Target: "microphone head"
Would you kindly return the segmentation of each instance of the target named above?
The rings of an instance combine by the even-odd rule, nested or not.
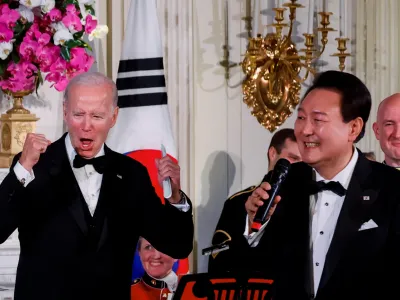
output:
[[[291,164],[287,159],[282,158],[278,160],[274,168],[275,173],[277,171],[281,173],[288,173],[288,172],[290,168]]]

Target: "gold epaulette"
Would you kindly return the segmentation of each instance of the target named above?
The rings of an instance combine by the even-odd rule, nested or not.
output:
[[[230,200],[240,195],[248,193],[252,193],[257,187],[258,186],[252,186],[246,189],[241,191],[234,194],[230,197],[227,199]]]

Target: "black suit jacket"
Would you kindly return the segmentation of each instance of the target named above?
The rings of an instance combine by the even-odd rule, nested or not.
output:
[[[15,300],[42,299],[46,300],[79,299],[125,299],[130,300],[131,269],[138,236],[143,236],[157,249],[175,258],[186,258],[192,250],[193,226],[191,210],[187,212],[181,212],[168,203],[162,205],[153,188],[146,168],[135,160],[115,152],[105,146],[106,165],[95,215],[91,217],[68,160],[65,145],[65,136],[51,145],[33,168],[35,178],[26,188],[21,184],[12,170],[19,157],[15,158],[10,172],[0,186],[0,242],[4,242],[13,231],[18,228],[21,250],[17,273],[15,295]]]
[[[345,198],[327,255],[316,299],[320,300],[353,299],[399,299],[399,293],[396,289],[400,278],[400,222],[399,209],[400,191],[398,187],[400,180],[400,174],[396,169],[368,160],[360,153]],[[312,169],[304,163],[295,163],[292,167],[281,191],[282,199],[270,221],[266,231],[268,242],[265,253],[268,260],[272,278],[275,279],[276,295],[273,300],[288,299],[309,299],[313,297],[310,291],[309,239],[309,231],[310,221],[308,184],[312,177]],[[359,231],[360,227],[371,219],[377,224],[377,228]]]

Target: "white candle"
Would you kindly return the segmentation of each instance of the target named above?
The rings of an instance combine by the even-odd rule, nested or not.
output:
[[[308,29],[307,33],[312,34],[313,34],[314,20],[314,0],[309,0],[309,8]]]
[[[260,6],[260,2],[259,0],[255,0],[254,3],[254,11],[253,9],[254,14],[253,18],[254,22],[253,29],[253,36],[254,38],[257,37],[259,24]]]
[[[280,4],[281,1],[280,0],[276,0],[276,6],[277,8],[281,7],[281,2]]]
[[[341,37],[345,37],[346,35],[346,15],[345,2],[346,1],[342,0],[340,2],[340,35]]]
[[[226,0],[225,3],[225,27],[224,25],[225,33],[225,43],[228,48],[229,42],[229,15],[228,4],[228,0]]]
[[[327,12],[327,0],[323,0],[323,12]]]

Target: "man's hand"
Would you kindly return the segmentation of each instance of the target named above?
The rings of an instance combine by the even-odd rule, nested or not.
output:
[[[254,190],[252,194],[249,196],[245,204],[245,207],[249,217],[250,227],[253,221],[257,211],[260,206],[264,205],[263,199],[266,200],[270,197],[269,196],[268,192],[271,188],[270,184],[267,182],[263,182],[258,188]],[[276,206],[282,198],[280,196],[276,196],[272,205],[271,206],[269,211],[267,215],[267,220],[271,217],[275,210]]]
[[[168,155],[160,159],[156,159],[156,163],[158,170],[158,179],[160,184],[162,185],[162,182],[169,177],[171,182],[172,193],[171,197],[167,199],[170,203],[174,204],[178,203],[181,199],[180,190],[180,169],[179,164],[175,163]]]
[[[40,155],[46,151],[48,146],[51,144],[51,141],[47,140],[45,136],[42,134],[28,133],[26,137],[21,156],[19,160],[20,164],[28,171],[30,172],[35,164],[39,161]]]

